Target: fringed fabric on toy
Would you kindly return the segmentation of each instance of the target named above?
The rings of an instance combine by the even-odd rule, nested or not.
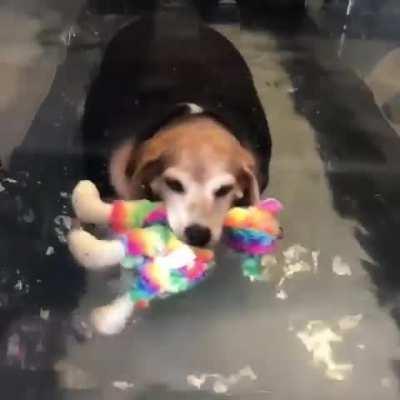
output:
[[[135,284],[131,291],[132,301],[149,300],[155,297],[164,297],[170,294],[187,290],[194,286],[205,277],[214,264],[214,256],[212,251],[204,249],[192,249],[187,245],[179,240],[167,226],[167,215],[162,205],[145,200],[131,202],[115,201],[110,219],[110,225],[124,244],[126,251],[125,259],[120,263],[126,268],[135,269]],[[224,223],[226,244],[237,252],[242,254],[244,258],[241,265],[244,275],[253,280],[262,280],[261,256],[276,252],[276,242],[280,233],[279,224],[275,216],[281,211],[282,206],[276,199],[266,199],[258,205],[247,208],[233,207],[228,213]]]
[[[281,229],[276,217],[283,207],[281,203],[275,199],[266,199],[256,206],[245,208],[232,208],[228,213],[224,225],[226,227],[225,242],[235,251],[242,254],[243,260],[241,265],[243,274],[253,280],[259,280],[263,279],[262,256],[274,253],[276,251],[277,241],[281,235]]]

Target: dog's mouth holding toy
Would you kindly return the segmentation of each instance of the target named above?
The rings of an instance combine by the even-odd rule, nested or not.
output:
[[[173,264],[180,264],[179,259],[187,259],[189,252],[186,247],[193,249],[194,253],[209,254],[204,258],[210,260],[212,252],[204,246],[210,242],[211,233],[202,226],[193,225],[185,236],[189,237],[189,243],[185,243],[178,239],[169,225],[166,208],[160,203],[151,202],[147,200],[129,201],[116,201],[111,204],[103,202],[96,187],[90,181],[82,181],[75,189],[72,197],[73,205],[76,215],[82,222],[100,224],[107,224],[118,241],[118,246],[115,239],[112,244],[115,251],[115,257],[111,257],[110,262],[116,258],[118,262],[135,264],[141,258],[153,259],[155,257],[172,255],[167,260]],[[282,211],[282,204],[274,199],[265,199],[255,206],[246,207],[235,207],[228,210],[224,220],[224,242],[231,248],[249,258],[257,258],[275,251],[277,240],[284,235],[276,216]],[[98,251],[103,253],[101,259],[108,260],[111,251],[107,251],[108,241],[101,242],[86,233],[89,249],[96,243]],[[98,257],[86,257],[87,252],[91,255],[91,251],[82,252],[78,250],[82,247],[77,241],[77,250],[72,246],[77,251],[78,261],[89,267],[91,262],[99,263]],[[189,247],[192,243],[196,246]]]

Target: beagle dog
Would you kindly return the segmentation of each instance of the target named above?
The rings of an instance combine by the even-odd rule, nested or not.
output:
[[[238,51],[224,36],[199,22],[183,25],[180,19],[153,17],[134,22],[122,28],[107,46],[101,65],[87,96],[82,124],[83,138],[89,177],[106,190],[109,185],[119,197],[160,199],[165,203],[171,228],[182,239],[194,246],[212,245],[220,238],[225,213],[234,204],[249,205],[258,201],[261,191],[267,186],[271,146],[271,140],[265,114],[258,97],[249,68]]]

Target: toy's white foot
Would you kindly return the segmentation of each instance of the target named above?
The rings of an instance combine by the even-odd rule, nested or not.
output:
[[[79,201],[83,198],[99,198],[100,196],[99,192],[94,183],[89,180],[81,180],[75,187],[73,191],[73,196],[72,198],[78,201]]]
[[[128,319],[132,313],[134,308],[134,304],[128,295],[124,295],[109,305],[96,308],[91,315],[91,320],[93,325],[100,334],[107,335],[112,335],[120,333],[125,327]]]
[[[72,196],[72,204],[77,217],[83,222],[89,223],[102,224],[107,223],[112,209],[112,205],[105,203],[101,200],[99,191],[91,181],[84,180],[79,182],[73,191]]]
[[[125,257],[125,249],[121,242],[114,240],[109,241],[107,240],[99,240],[89,233],[81,229],[76,229],[71,231],[68,237],[68,244],[71,252],[78,262],[83,266],[89,269],[101,269],[118,264]]]

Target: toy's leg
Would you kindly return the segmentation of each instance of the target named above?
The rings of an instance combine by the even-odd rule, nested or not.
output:
[[[112,209],[112,205],[105,203],[101,200],[100,195],[95,185],[91,181],[83,180],[78,183],[72,194],[72,202],[74,210],[79,220],[86,223],[103,224],[108,222]]]
[[[98,332],[104,335],[111,335],[119,333],[123,330],[134,309],[134,303],[131,299],[129,294],[125,294],[112,302],[111,304],[97,308],[92,312],[91,319],[94,326]]]
[[[89,269],[101,269],[118,264],[125,256],[125,249],[122,243],[117,240],[100,240],[82,229],[76,229],[71,231],[68,237],[68,243],[70,251],[81,265]]]

